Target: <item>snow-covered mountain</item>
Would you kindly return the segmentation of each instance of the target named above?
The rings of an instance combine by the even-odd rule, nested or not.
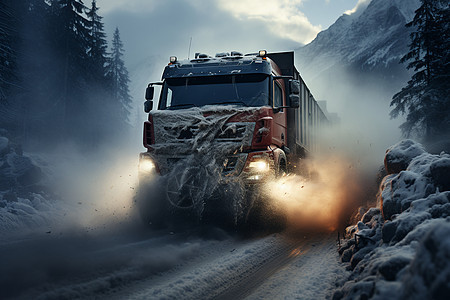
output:
[[[312,81],[326,77],[331,73],[335,73],[337,68],[343,67],[356,73],[358,77],[362,74],[375,73],[387,77],[397,76],[401,77],[405,73],[405,65],[399,65],[400,58],[408,51],[409,37],[410,32],[404,25],[412,20],[415,11],[419,6],[419,0],[372,0],[368,5],[349,15],[344,14],[331,26],[327,30],[323,31],[309,44],[296,51],[296,60],[299,64],[300,72],[305,75],[306,79]]]

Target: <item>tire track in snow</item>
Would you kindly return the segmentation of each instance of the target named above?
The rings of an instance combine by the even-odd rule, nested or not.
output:
[[[254,299],[326,299],[330,298],[337,282],[342,278],[348,278],[349,272],[345,270],[345,266],[339,261],[335,236],[333,233],[328,236],[325,236],[321,239],[312,240],[308,246],[310,247],[308,251],[298,256],[288,265],[266,281],[253,293],[248,297],[244,298],[249,300]]]
[[[218,300],[237,299],[242,299],[252,294],[252,292],[259,288],[261,284],[280,270],[292,261],[299,255],[303,255],[309,251],[310,246],[303,244],[293,249],[289,252],[282,252],[277,255],[267,262],[259,267],[255,272],[250,274],[246,277],[233,285],[221,294],[213,298]]]
[[[161,274],[159,278],[151,278],[114,294],[115,299],[125,298],[130,299],[241,299],[252,294],[259,286],[291,263],[298,257],[305,255],[311,248],[313,244],[324,239],[330,240],[330,236],[318,236],[293,239],[284,235],[277,234],[261,239],[236,243],[231,250],[225,249],[214,256],[193,265],[182,266],[176,271]]]

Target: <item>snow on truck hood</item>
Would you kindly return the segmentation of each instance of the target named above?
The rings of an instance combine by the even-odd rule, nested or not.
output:
[[[270,107],[263,107],[219,106],[215,105],[178,110],[166,110],[152,111],[151,114],[153,121],[155,140],[155,144],[151,147],[158,153],[173,153],[186,154],[194,152],[201,153],[209,151],[211,147],[225,154],[229,154],[235,152],[241,148],[251,145],[255,127],[255,123],[259,118],[269,115]]]

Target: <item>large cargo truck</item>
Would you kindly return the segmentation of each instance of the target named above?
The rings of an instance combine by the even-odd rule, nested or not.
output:
[[[207,199],[196,200],[192,198],[209,196],[223,183],[238,182],[246,189],[257,189],[260,183],[293,172],[302,171],[300,161],[315,150],[317,133],[328,121],[294,65],[294,52],[270,53],[263,51],[244,55],[238,52],[219,53],[214,57],[197,53],[194,59],[181,61],[173,56],[165,68],[161,81],[150,83],[147,88],[144,108],[149,118],[144,124],[143,144],[147,151],[140,154],[140,179],[145,180],[150,177],[172,175],[164,184],[169,205],[177,209],[194,209],[202,214]],[[161,85],[157,109],[153,111],[154,85]],[[252,205],[242,205],[247,212]]]

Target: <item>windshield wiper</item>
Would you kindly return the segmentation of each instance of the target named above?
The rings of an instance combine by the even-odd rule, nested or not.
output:
[[[212,103],[208,105],[223,104],[242,104],[244,106],[248,107],[248,106],[245,102],[241,101],[225,101],[223,102]]]
[[[169,109],[176,107],[182,107],[187,106],[194,107],[197,105],[193,104],[189,104],[190,103],[186,104],[180,104],[172,105],[166,108]]]

